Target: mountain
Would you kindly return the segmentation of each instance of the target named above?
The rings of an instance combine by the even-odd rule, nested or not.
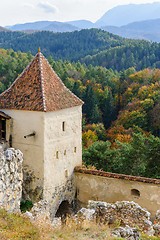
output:
[[[84,20],[78,20],[74,21],[71,21],[65,22],[70,24],[81,29],[87,29],[94,28],[94,23],[90,22],[92,21]]]
[[[5,31],[6,32],[11,30],[8,29],[0,26],[0,32],[4,32]]]
[[[79,30],[79,28],[71,25],[72,24],[57,22],[56,21],[50,24],[45,27],[41,28],[41,30],[56,32],[70,32],[74,31]]]
[[[31,51],[32,54],[35,55],[40,45],[41,50],[45,55],[47,57],[51,55],[55,61],[60,59],[64,60],[77,61],[84,57],[88,55],[92,55],[96,54],[100,51],[106,50],[107,49],[116,47],[124,44],[129,40],[122,39],[122,38],[106,32],[99,29],[86,29],[84,30],[76,31],[72,32],[60,33],[56,33],[43,31],[39,31],[32,34],[28,34],[20,32],[0,33],[0,47],[3,48],[8,49],[12,48],[15,51],[19,51],[26,52]]]
[[[153,43],[148,41],[128,39],[117,36],[99,29],[87,29],[78,31],[62,33],[55,33],[47,31],[39,31],[32,34],[28,34],[20,32],[0,32],[0,48],[11,49],[15,51],[30,52],[35,55],[40,45],[42,53],[47,57],[51,56],[55,61],[61,59],[65,61],[66,60],[77,62],[78,61],[87,65],[100,66],[106,67],[108,69],[112,68],[113,70],[122,71],[128,68],[133,67],[138,70],[149,67],[160,68],[160,53],[159,55],[160,46],[157,42]]]
[[[143,39],[151,41],[155,41],[160,42],[160,18],[158,18],[158,19],[135,22],[125,25],[121,27],[111,26],[105,26],[100,28],[102,29],[109,32],[123,37],[135,39]]]
[[[6,28],[11,30],[14,31],[32,30],[30,29],[34,30],[38,30],[36,29],[40,30],[45,27],[49,25],[50,23],[51,25],[51,21],[38,21],[36,22],[27,23],[21,24],[16,24],[12,26],[6,26]]]
[[[72,24],[65,23],[54,21],[36,21],[38,22],[26,23],[22,24],[18,24],[11,26],[7,26],[7,28],[13,31],[17,31],[34,32],[33,30],[45,31],[62,32],[69,32],[77,30],[79,30],[80,29],[76,27],[71,25]]]
[[[138,39],[152,40],[153,39],[149,39],[143,35],[146,33],[142,32],[136,31],[129,29],[120,27],[112,26],[103,26],[105,27],[101,27],[101,29],[111,33],[125,38]]]
[[[139,21],[138,23],[138,21],[122,26],[122,29],[129,29],[133,31],[149,32],[160,32],[160,18],[151,20]]]
[[[156,19],[160,17],[160,2],[153,2],[155,3],[139,4],[131,4],[118,6],[111,9],[104,14],[95,24],[97,27],[106,26],[121,26],[137,21],[141,21],[151,19]]]

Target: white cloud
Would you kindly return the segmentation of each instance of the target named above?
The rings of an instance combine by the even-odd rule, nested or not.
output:
[[[66,21],[84,19],[90,20],[94,22],[100,18],[105,12],[114,7],[118,5],[133,3],[144,3],[151,2],[155,1],[160,2],[160,0],[13,0],[1,0],[0,15],[0,26],[12,25],[18,23],[22,23],[34,21],[47,20],[62,21]]]
[[[40,2],[40,4],[39,2],[37,6],[42,9],[47,13],[57,13],[58,12],[58,8],[54,5],[48,2]]]
[[[25,7],[34,9],[36,7],[34,5],[29,3],[25,3],[23,6]]]

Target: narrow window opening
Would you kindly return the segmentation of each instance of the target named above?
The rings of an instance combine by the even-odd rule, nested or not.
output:
[[[64,150],[64,155],[66,155],[66,150]]]
[[[58,159],[58,155],[59,155],[57,150],[56,155],[57,160]]]
[[[131,195],[135,197],[138,197],[139,199],[140,195],[140,191],[136,189],[131,189]]]
[[[12,147],[12,135],[10,135],[9,140],[9,146]]]
[[[1,117],[0,120],[0,139],[1,139],[5,140],[6,136],[6,119]]]
[[[65,122],[66,121],[62,122],[62,130],[65,131]]]
[[[76,154],[77,149],[78,148],[74,147],[74,151]]]
[[[65,177],[68,177],[68,170],[65,170]]]

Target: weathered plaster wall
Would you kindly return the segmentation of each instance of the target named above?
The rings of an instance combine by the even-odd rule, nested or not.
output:
[[[19,149],[23,152],[23,156],[24,160],[23,164],[25,172],[24,173],[24,186],[28,186],[24,191],[23,197],[31,200],[34,202],[42,198],[42,193],[44,174],[44,130],[43,132],[44,126],[44,113],[40,112],[16,110],[7,110],[3,109],[2,111],[11,116],[11,120],[7,120],[7,140],[9,140],[9,136],[12,135],[12,147]],[[32,133],[34,130],[37,134],[33,137],[28,138],[24,138],[24,136]],[[32,174],[32,179],[30,178]]]
[[[22,169],[22,163],[23,159],[22,157],[23,155],[20,150],[16,150],[12,148],[10,148],[3,152],[0,152],[0,206],[11,212],[16,211],[20,211],[20,202],[22,194],[22,182],[23,178]]]
[[[44,198],[48,200],[52,195],[54,191],[55,187],[60,186],[66,182],[72,176],[75,166],[80,166],[82,163],[82,157],[81,134],[81,107],[73,107],[75,108],[70,108],[58,111],[45,113],[45,119],[44,130],[45,134],[44,139]],[[65,128],[63,132],[62,126],[65,121]]]
[[[10,110],[2,110],[12,118],[7,124],[7,131],[8,141],[11,134],[12,136],[12,146],[19,149],[23,152],[24,156],[23,171],[24,175],[23,180],[23,200],[30,200],[35,202],[41,199],[49,200],[53,213],[62,200],[67,200],[70,202],[74,199],[75,191],[73,178],[73,174],[75,166],[80,166],[82,163],[81,129],[82,108],[79,106],[52,112],[43,112],[45,113],[38,112]],[[34,132],[37,134],[33,137],[25,139],[24,136]]]
[[[159,208],[160,210],[160,184],[149,183],[136,181],[137,180],[133,181],[121,179],[94,175],[77,172],[75,172],[75,184],[77,188],[78,195],[77,197],[80,202],[85,205],[88,203],[88,200],[103,201],[111,203],[118,201],[133,201],[137,203],[141,206],[145,208],[154,215]],[[135,189],[140,192],[140,196],[135,196],[131,194],[131,189]]]
[[[44,141],[44,199],[49,200],[53,206],[58,196],[59,201],[66,198],[70,199],[74,197],[74,188],[72,183],[74,167],[82,165],[82,157],[81,134],[81,124],[82,112],[81,107],[74,107],[72,108],[65,109],[58,111],[45,113],[45,117],[44,130],[45,134]],[[64,130],[63,127],[63,121],[64,123]],[[72,190],[71,186],[72,184]]]

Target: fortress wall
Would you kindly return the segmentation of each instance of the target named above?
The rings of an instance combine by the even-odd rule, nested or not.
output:
[[[100,171],[90,170],[79,168],[75,168],[75,184],[77,188],[77,198],[80,202],[80,204],[85,206],[88,202],[88,200],[103,201],[111,203],[115,203],[117,201],[133,201],[137,203],[142,207],[147,209],[153,216],[160,207],[160,180],[143,178],[124,175],[120,174],[107,173]]]
[[[68,182],[70,182],[73,177],[73,174],[75,166],[81,166],[82,162],[82,157],[81,134],[81,115],[82,113],[81,106],[69,108],[57,111],[45,113],[44,126],[44,133],[45,131],[44,141],[44,199],[54,201],[61,191],[64,195],[64,189]]]
[[[43,198],[43,190],[44,168],[44,113],[35,111],[13,110],[3,109],[3,112],[9,115],[11,119],[7,121],[6,131],[7,135],[6,141],[9,141],[9,136],[12,136],[12,147],[20,150],[23,154],[23,200],[29,200],[33,202],[36,202]],[[28,138],[23,137],[27,135],[33,133],[34,131],[36,135]]]
[[[58,111],[50,112],[45,113],[44,124],[44,133],[45,131],[44,140],[44,187],[43,196],[46,200],[50,202],[50,211],[53,217],[60,203],[66,200],[70,203],[74,200],[75,194],[75,190],[73,178],[73,174],[75,166],[81,166],[82,162],[81,128],[81,124],[82,112],[81,106],[64,109]]]
[[[2,207],[9,211],[13,212],[14,211],[20,211],[20,202],[22,194],[22,183],[23,179],[22,168],[23,155],[20,150],[16,150],[12,148],[10,148],[3,152],[0,152],[0,207]]]

